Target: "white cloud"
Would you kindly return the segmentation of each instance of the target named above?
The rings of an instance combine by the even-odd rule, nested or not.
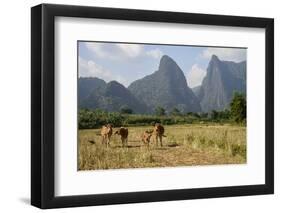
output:
[[[214,55],[218,56],[220,60],[230,61],[239,62],[246,60],[246,49],[228,48],[208,48],[204,50],[201,56],[204,58],[209,59],[210,59],[212,55]]]
[[[120,44],[115,44],[123,53],[126,56],[130,58],[134,58],[140,56],[142,54],[143,50],[143,46],[138,44],[122,44],[118,43]]]
[[[201,85],[204,78],[206,74],[206,70],[203,69],[198,66],[198,64],[194,64],[188,72],[187,71],[186,77],[188,86],[191,88]]]
[[[117,82],[121,83],[126,86],[128,85],[128,83],[126,79],[119,75],[115,75],[111,72],[103,67],[92,60],[86,60],[80,57],[79,58],[79,77],[97,77],[106,81],[107,82],[114,80],[119,81]]]
[[[161,50],[157,49],[154,49],[146,51],[144,48],[144,45],[140,44],[136,44],[114,43],[104,43],[90,42],[86,42],[85,44],[86,48],[95,54],[96,54],[96,56],[100,58],[104,58],[112,60],[122,60],[133,59],[139,57],[151,57],[158,60],[162,57],[163,54]]]
[[[79,58],[79,76],[82,77],[99,77],[107,81],[111,80],[111,73],[98,64],[91,60],[88,61],[80,57]]]
[[[156,59],[159,59],[164,55],[162,51],[158,49],[151,49],[153,50],[146,51],[146,55],[149,56],[150,56]]]
[[[104,50],[103,45],[104,44],[91,42],[86,42],[85,45],[87,48],[88,49],[93,52],[99,57],[103,58],[107,56],[107,52]]]
[[[122,60],[130,58],[135,58],[143,54],[143,47],[142,45],[132,44],[123,44],[119,43],[115,44],[111,43],[102,43],[88,42],[86,43],[85,44],[86,48],[93,52],[94,53],[100,58],[104,58],[114,60]]]

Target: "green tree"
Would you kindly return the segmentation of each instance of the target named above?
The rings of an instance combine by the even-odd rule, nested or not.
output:
[[[225,119],[226,120],[230,118],[230,113],[229,109],[225,109],[224,111],[220,111],[219,114],[219,118],[221,119]]]
[[[212,110],[211,115],[211,119],[213,120],[217,120],[219,117],[219,112],[215,110]]]
[[[121,113],[124,114],[132,114],[133,112],[133,110],[127,107],[122,107],[120,110]]]
[[[159,106],[155,109],[155,114],[158,116],[162,116],[166,115],[166,113],[165,109]]]
[[[192,116],[196,118],[200,118],[200,115],[198,113],[194,112],[193,111]]]
[[[171,115],[176,116],[180,116],[181,114],[180,110],[176,108],[173,108],[172,112],[171,110]]]
[[[102,125],[110,123],[111,124],[116,127],[121,126],[123,125],[124,117],[124,116],[119,113],[113,112],[109,112],[103,111],[99,109],[94,110],[82,109],[80,110],[79,111],[79,129],[85,129],[100,128]]]
[[[201,112],[199,115],[199,117],[204,118],[208,118],[208,113],[206,112]]]
[[[244,94],[238,93],[236,93],[238,92],[234,93],[234,96],[230,104],[230,113],[231,117],[234,121],[238,123],[245,122],[246,120],[246,99]]]

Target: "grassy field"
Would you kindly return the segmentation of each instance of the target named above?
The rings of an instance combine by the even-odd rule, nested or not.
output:
[[[123,148],[121,142],[120,137],[116,135],[112,135],[110,147],[107,148],[101,144],[101,136],[98,135],[100,131],[99,129],[83,130],[79,130],[78,159],[78,170],[114,169],[125,168],[169,167],[180,166],[205,165],[230,164],[241,164],[246,163],[246,127],[227,125],[217,125],[192,124],[188,125],[175,125],[165,126],[165,134],[166,136],[163,140],[163,147],[156,147],[153,141],[149,149],[139,141],[141,133],[150,128],[146,126],[142,127],[129,127],[128,147]]]

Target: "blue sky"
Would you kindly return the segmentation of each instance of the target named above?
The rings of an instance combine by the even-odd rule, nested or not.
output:
[[[174,59],[179,66],[183,71],[186,77],[188,86],[192,88],[201,84],[203,79],[206,74],[206,70],[210,59],[213,54],[217,55],[222,60],[233,61],[238,62],[246,60],[246,49],[230,48],[219,48],[209,47],[187,46],[165,45],[115,43],[97,42],[92,42],[78,41],[79,71],[79,77],[98,77],[108,82],[112,80],[115,80],[128,87],[130,83],[147,75],[151,74],[157,70],[159,65],[160,60],[163,55],[167,55]]]

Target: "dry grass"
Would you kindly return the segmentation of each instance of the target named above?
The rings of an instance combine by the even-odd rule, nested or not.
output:
[[[211,126],[205,125],[192,125],[179,125],[165,126],[165,135],[168,135],[163,141],[164,147],[157,147],[154,143],[148,148],[140,142],[140,136],[142,132],[148,129],[148,127],[129,127],[128,147],[123,148],[119,136],[112,136],[110,147],[107,148],[101,144],[101,136],[98,135],[100,129],[86,130],[79,130],[79,160],[78,164],[79,170],[111,169],[124,168],[166,167],[182,166],[201,165],[232,164],[241,164],[246,163],[246,127],[226,125],[215,125]]]

